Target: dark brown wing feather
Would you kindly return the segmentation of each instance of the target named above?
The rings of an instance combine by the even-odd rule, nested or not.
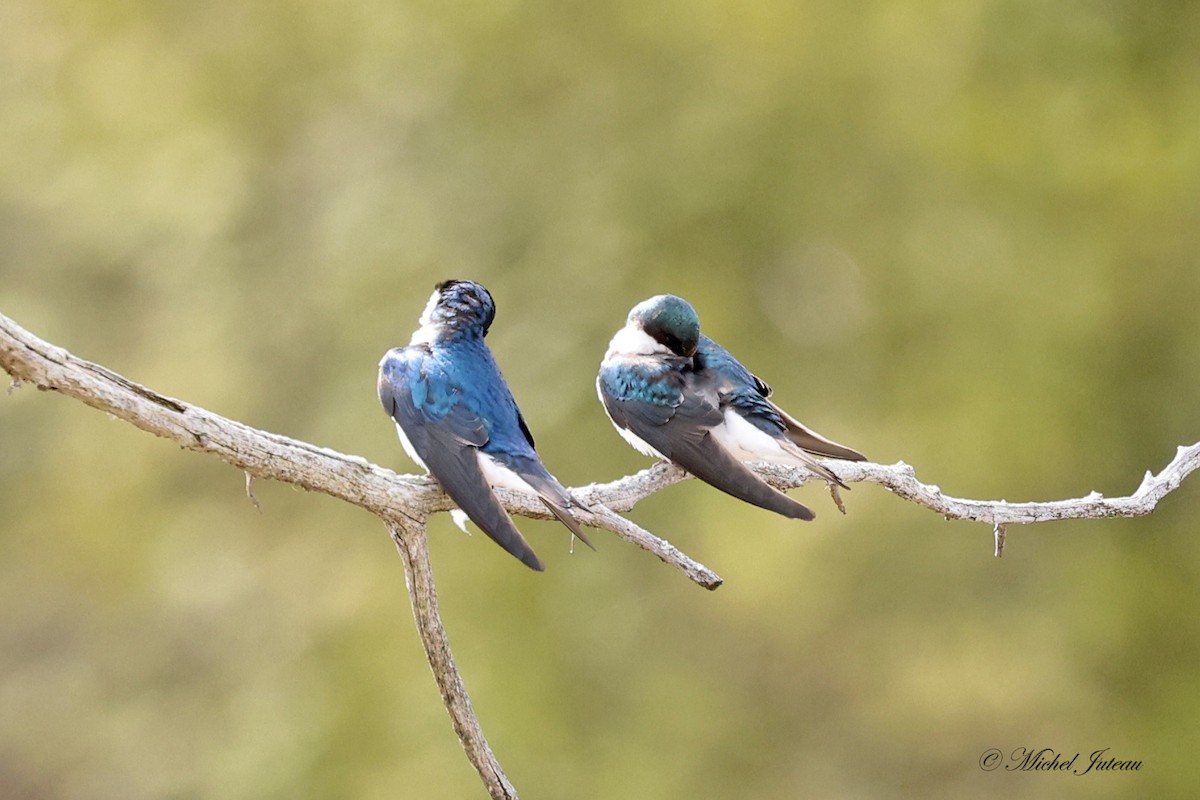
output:
[[[850,448],[832,441],[820,435],[808,428],[792,417],[772,402],[771,404],[779,414],[786,426],[786,434],[789,439],[802,449],[813,454],[831,458],[855,461],[863,461],[867,460],[866,456]]]

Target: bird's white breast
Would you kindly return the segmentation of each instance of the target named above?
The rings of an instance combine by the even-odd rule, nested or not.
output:
[[[614,355],[646,356],[666,354],[670,352],[667,347],[654,339],[639,325],[633,322],[627,322],[611,339],[605,358],[605,363]],[[666,459],[662,454],[634,433],[613,421],[604,402],[603,392],[597,379],[597,390],[601,400],[601,404],[616,430],[627,443],[637,451],[647,456],[660,459]]]

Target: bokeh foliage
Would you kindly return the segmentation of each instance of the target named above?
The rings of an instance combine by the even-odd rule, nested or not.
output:
[[[646,465],[609,430],[591,384],[606,342],[636,300],[666,290],[693,300],[707,329],[773,384],[781,402],[819,430],[885,462],[904,459],[951,494],[1026,500],[1128,492],[1200,431],[1200,6],[1165,2],[530,2],[6,0],[0,17],[0,309],[38,334],[148,385],[248,423],[411,471],[374,397],[374,366],[385,348],[406,341],[434,281],[451,276],[484,281],[500,306],[491,341],[552,470],[572,485],[616,477]],[[444,613],[469,688],[498,755],[525,798],[1065,797],[1182,796],[1197,786],[1194,746],[1200,739],[1200,559],[1195,478],[1147,519],[1010,530],[1007,557],[995,561],[986,527],[945,521],[868,486],[854,489],[842,518],[816,486],[799,491],[820,513],[811,526],[775,518],[689,481],[645,501],[631,516],[721,572],[728,584],[708,595],[636,549],[600,535],[598,552],[569,553],[561,526],[521,522],[549,569],[533,576],[480,535],[465,539],[441,516],[430,527]],[[473,797],[483,793],[451,732],[412,629],[399,561],[376,519],[326,498],[259,483],[260,515],[230,467],[177,449],[73,402],[24,388],[0,400],[0,791],[9,798]],[[1083,776],[981,772],[980,753],[1026,746],[1143,759],[1140,773]]]

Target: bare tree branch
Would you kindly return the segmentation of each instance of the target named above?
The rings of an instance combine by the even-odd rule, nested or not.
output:
[[[0,365],[11,375],[14,387],[23,382],[68,395],[188,449],[211,453],[244,471],[248,495],[254,477],[270,478],[328,494],[369,511],[384,520],[403,560],[414,616],[432,671],[460,741],[493,799],[514,800],[518,797],[484,738],[450,651],[438,611],[436,592],[428,557],[426,523],[428,516],[454,507],[434,481],[424,476],[400,475],[359,458],[250,427],[179,400],[166,397],[38,338],[0,313]],[[1094,492],[1079,499],[1023,503],[961,499],[943,494],[939,487],[918,482],[913,468],[902,462],[890,466],[865,462],[827,461],[843,481],[877,483],[903,498],[950,518],[978,521],[992,526],[996,556],[1003,553],[1006,526],[1068,519],[1146,516],[1200,464],[1200,443],[1179,448],[1175,457],[1157,476],[1147,472],[1137,491],[1126,497],[1106,498]],[[610,532],[650,552],[703,587],[715,590],[721,578],[668,543],[620,516],[646,497],[690,477],[681,468],[665,462],[609,483],[593,484],[570,490],[586,509],[577,512],[581,523]],[[785,490],[818,478],[802,468],[760,464],[753,468],[773,485]],[[534,495],[502,490],[496,492],[509,512],[535,518],[550,518],[547,510]]]
[[[485,738],[456,665],[442,624],[438,607],[436,588],[429,559],[426,531],[424,525],[389,523],[388,528],[402,558],[414,617],[430,666],[456,733],[469,759],[478,772],[491,797],[497,800],[517,800],[516,790],[508,780]]]
[[[914,468],[902,461],[892,465],[825,459],[824,463],[846,483],[873,483],[884,487],[898,496],[948,518],[985,523],[993,528],[996,556],[1002,555],[1005,543],[1005,527],[1015,524],[1030,524],[1071,519],[1096,519],[1146,516],[1153,512],[1160,500],[1179,487],[1185,478],[1200,467],[1200,442],[1187,446],[1179,446],[1174,458],[1156,475],[1147,470],[1138,488],[1130,495],[1111,499],[1095,491],[1081,498],[1038,502],[1010,502],[1006,500],[980,500],[959,498],[944,494],[937,485],[923,483],[916,479]],[[594,484],[572,491],[586,502],[595,500],[616,511],[627,511],[647,496],[691,477],[688,473],[672,463],[661,462],[650,468],[608,484]],[[788,490],[821,478],[803,468],[776,464],[750,464],[755,472],[780,490]],[[519,513],[548,519],[548,514],[525,500]],[[835,495],[835,503],[841,508],[840,499]]]
[[[913,467],[902,462],[890,466],[864,462],[834,461],[829,463],[843,481],[879,484],[899,496],[948,518],[975,521],[1002,528],[1012,524],[1029,524],[1060,520],[1144,516],[1152,513],[1160,500],[1178,487],[1187,476],[1200,467],[1200,443],[1178,447],[1175,457],[1156,475],[1146,472],[1139,487],[1131,495],[1108,499],[1096,491],[1080,498],[1041,502],[1017,502],[964,499],[945,495],[938,486],[924,484],[916,479]],[[800,470],[773,465],[756,465],[756,470],[775,485],[786,490],[813,478]],[[999,530],[997,548],[1003,550],[1003,530]]]

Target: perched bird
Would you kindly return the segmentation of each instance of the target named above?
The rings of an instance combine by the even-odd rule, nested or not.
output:
[[[850,460],[866,460],[862,454],[827,439],[805,427],[770,400],[771,387],[751,373],[726,349],[700,333],[698,314],[688,302],[674,295],[657,295],[636,305],[609,345],[598,374],[596,390],[615,429],[641,454],[668,459],[707,483],[735,497],[790,518],[813,520],[813,511],[765,483],[741,462],[764,461],[804,466],[827,481],[848,488],[832,471],[815,459],[814,455]]]
[[[436,285],[408,346],[389,350],[379,364],[378,394],[385,411],[394,420],[403,448],[410,457],[436,479],[446,493],[473,522],[504,549],[534,570],[544,570],[543,564],[520,533],[490,487],[498,487],[535,492],[550,511],[584,543],[593,547],[568,509],[576,503],[564,487],[546,469],[535,450],[533,438],[484,339],[495,316],[494,300],[482,285],[469,281],[449,280]]]

